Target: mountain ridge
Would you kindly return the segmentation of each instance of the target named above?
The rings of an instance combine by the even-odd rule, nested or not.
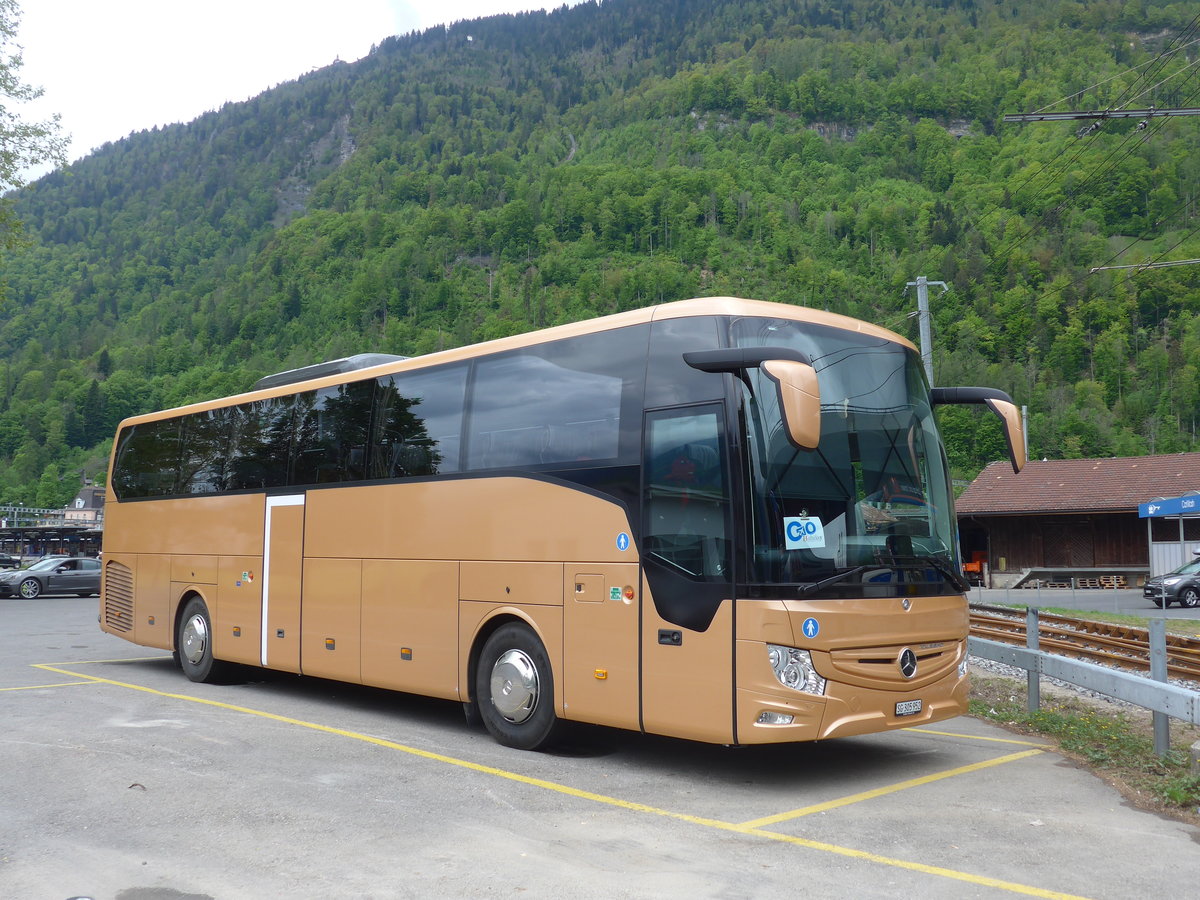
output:
[[[1085,274],[1127,246],[1146,259],[1178,242],[1178,254],[1200,256],[1194,232],[1200,169],[1196,131],[1183,120],[1155,123],[1152,140],[1129,147],[1137,122],[1112,123],[1083,143],[1070,125],[1004,126],[1002,113],[1042,107],[1093,83],[1079,101],[1106,103],[1192,18],[1181,4],[1093,2],[786,2],[782,0],[607,0],[552,11],[491,17],[383,40],[361,61],[338,63],[184,123],[134,134],[28,186],[14,198],[34,244],[3,259],[7,289],[0,320],[0,498],[32,503],[44,483],[72,490],[64,471],[102,472],[106,442],[121,416],[243,390],[262,374],[368,350],[408,355],[666,300],[722,293],[821,306],[916,335],[904,284],[922,274],[953,287],[934,302],[936,380],[999,386],[1030,407],[1034,456],[1121,455],[1196,449],[1200,274],[1180,268],[1133,276]],[[967,477],[1004,452],[970,410],[940,413],[955,475]]]

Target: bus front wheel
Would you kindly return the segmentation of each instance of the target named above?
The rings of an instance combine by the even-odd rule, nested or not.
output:
[[[214,659],[212,649],[212,620],[205,603],[200,597],[194,596],[187,601],[179,621],[176,645],[176,655],[185,675],[193,682],[210,683],[218,681],[225,667]]]
[[[487,729],[500,744],[518,749],[535,750],[547,745],[554,736],[558,722],[554,709],[553,675],[546,650],[535,634],[524,624],[510,623],[499,628],[484,644],[476,673],[475,694],[480,714]]]

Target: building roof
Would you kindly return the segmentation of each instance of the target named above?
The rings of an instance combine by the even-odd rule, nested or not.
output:
[[[988,465],[955,502],[958,515],[1057,514],[1095,512],[1136,512],[1139,505],[1155,498],[1179,496],[1190,491],[1200,491],[1200,453],[1183,453],[1171,455],[1095,459],[1030,460],[1019,474],[1014,474],[1009,462],[995,462]]]

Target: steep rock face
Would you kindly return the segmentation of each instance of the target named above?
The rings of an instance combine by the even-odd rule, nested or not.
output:
[[[309,198],[313,190],[315,173],[328,174],[331,163],[335,169],[345,164],[358,148],[350,129],[350,116],[347,112],[336,120],[330,130],[313,141],[301,158],[289,172],[274,185],[276,208],[271,224],[276,228],[282,227],[299,215],[307,211]]]

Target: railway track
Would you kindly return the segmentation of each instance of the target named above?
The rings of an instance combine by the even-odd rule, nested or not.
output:
[[[1149,632],[1145,629],[1106,623],[1047,613],[1039,613],[1039,646],[1042,650],[1142,672],[1150,672]],[[976,637],[1021,646],[1026,646],[1026,617],[1024,611],[1001,607],[972,604],[970,610],[970,634]],[[1167,633],[1166,638],[1168,676],[1200,682],[1200,640]]]

